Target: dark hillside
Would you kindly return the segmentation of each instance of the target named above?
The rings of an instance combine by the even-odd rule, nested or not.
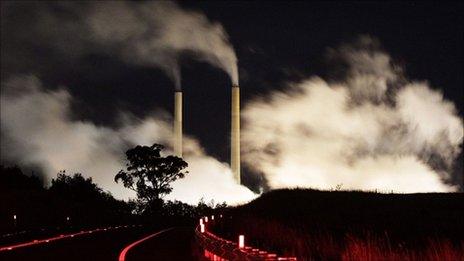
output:
[[[342,259],[347,260],[407,259],[412,260],[428,260],[431,256],[448,258],[452,260],[464,258],[464,193],[383,194],[371,192],[345,191],[321,191],[305,189],[284,189],[269,192],[245,205],[229,209],[231,218],[215,226],[215,232],[234,241],[239,234],[244,234],[249,245],[271,250],[287,255],[294,255],[303,260],[311,259],[324,260]]]
[[[263,194],[262,196],[246,205],[237,208],[233,210],[234,215],[251,215],[262,218],[271,219],[289,224],[303,224],[311,229],[329,229],[335,232],[358,232],[364,230],[383,232],[385,230],[395,234],[399,234],[402,238],[411,236],[411,237],[432,235],[437,236],[443,236],[454,239],[464,239],[464,193],[430,193],[408,194],[386,194],[350,191],[323,191],[300,189],[283,189]]]

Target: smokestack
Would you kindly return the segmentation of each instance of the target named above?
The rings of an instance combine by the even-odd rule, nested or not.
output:
[[[238,85],[234,85],[232,88],[232,95],[231,118],[231,167],[233,175],[239,185],[241,183],[240,168],[240,89]]]
[[[175,93],[174,116],[174,152],[176,156],[181,157],[182,157],[183,152],[182,143],[182,92],[180,91],[176,91]]]

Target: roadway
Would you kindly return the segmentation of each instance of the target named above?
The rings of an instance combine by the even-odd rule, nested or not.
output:
[[[161,229],[148,229],[141,227],[131,227],[126,228],[102,230],[72,237],[68,237],[43,243],[22,247],[4,251],[0,251],[0,260],[19,260],[23,261],[34,260],[42,260],[46,261],[61,260],[96,260],[100,261],[110,260],[115,261],[120,260],[121,252],[126,249],[124,261],[149,260],[193,260],[192,253],[193,228],[177,227],[164,231]]]
[[[169,230],[165,231],[137,244],[128,251],[126,255],[125,261],[152,260],[177,260],[181,261],[186,260],[195,260],[192,254],[194,250],[192,243],[194,236],[194,231],[192,227],[176,227]],[[119,261],[124,261],[120,259]]]

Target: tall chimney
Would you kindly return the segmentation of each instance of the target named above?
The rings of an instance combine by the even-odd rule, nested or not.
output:
[[[240,166],[240,89],[238,85],[236,86],[232,86],[231,123],[231,167],[233,175],[239,185],[241,183]]]
[[[183,152],[182,145],[182,92],[180,91],[176,91],[174,96],[175,100],[174,111],[174,152],[176,156],[181,157],[182,157]]]

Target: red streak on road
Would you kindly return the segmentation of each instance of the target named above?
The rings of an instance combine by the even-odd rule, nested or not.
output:
[[[121,252],[119,256],[119,261],[125,261],[126,255],[129,250],[135,246],[151,238],[168,231],[174,229],[174,227],[172,227],[160,231],[145,237],[139,240],[132,243],[124,248]]]
[[[2,247],[0,247],[0,252],[3,251],[12,250],[18,248],[47,243],[57,240],[65,239],[66,238],[70,238],[81,235],[90,234],[94,232],[102,231],[106,231],[107,229],[102,229],[104,228],[100,228],[98,229],[87,231],[83,231],[76,233],[64,235],[62,234],[58,236],[53,237],[40,240],[35,240],[28,242]],[[110,227],[109,229],[116,229],[121,227],[116,227],[112,228]],[[130,227],[128,226],[120,226],[123,227]]]

